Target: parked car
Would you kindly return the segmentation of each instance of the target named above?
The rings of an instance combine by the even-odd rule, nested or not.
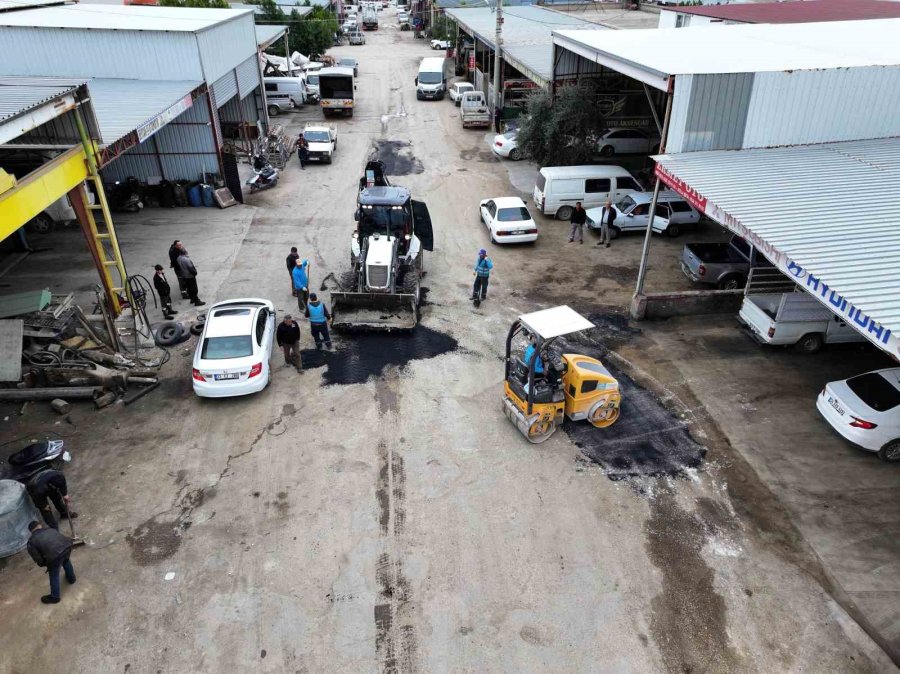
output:
[[[618,166],[599,166],[588,166],[542,167],[539,172],[533,193],[534,203],[542,213],[566,220],[570,218],[576,202],[580,202],[587,209],[603,205],[609,199],[615,203],[629,194],[643,192],[643,188],[626,169]]]
[[[479,210],[481,222],[486,225],[490,233],[491,241],[495,243],[513,243],[532,242],[538,239],[538,228],[522,199],[515,197],[500,197],[481,201]]]
[[[451,85],[449,89],[449,96],[456,106],[460,106],[462,95],[467,92],[474,91],[474,85],[468,82],[463,81],[459,82],[456,82]]]
[[[461,119],[463,128],[470,127],[489,127],[491,123],[491,116],[485,96],[482,91],[474,90],[462,94],[460,105],[461,109]]]
[[[266,105],[270,116],[277,116],[283,112],[287,112],[295,109],[295,105],[291,95],[287,93],[271,92],[266,94]]]
[[[436,50],[445,50],[450,48],[451,44],[450,40],[443,40],[433,39],[430,43],[431,49]]]
[[[354,77],[358,77],[358,59],[351,57],[341,57],[336,65],[342,67],[353,68]]]
[[[866,373],[844,380],[826,383],[817,400],[817,409],[827,422],[844,438],[863,449],[877,453],[882,460],[889,462],[900,462],[900,368],[890,368]]]
[[[364,45],[366,41],[363,33],[357,29],[348,34],[348,40],[350,45]]]
[[[735,234],[729,241],[717,243],[686,243],[682,252],[681,267],[684,274],[691,280],[697,283],[712,284],[726,290],[741,289],[745,284],[751,268],[758,267],[773,267],[771,263],[749,243]]]
[[[496,135],[490,143],[491,150],[495,155],[516,161],[522,158],[520,151],[518,150],[516,141],[517,131],[513,130]]]
[[[274,340],[275,326],[275,312],[273,303],[265,299],[247,298],[218,302],[208,312],[193,358],[192,381],[195,394],[201,397],[230,397],[250,394],[260,391],[268,385],[271,374],[269,361]]]
[[[663,233],[671,237],[678,237],[682,232],[684,227],[698,223],[702,215],[682,197],[673,191],[662,191],[658,196],[656,212],[653,228],[654,233]],[[652,200],[652,194],[648,192],[628,194],[612,206],[616,212],[615,222],[610,232],[610,237],[614,238],[622,232],[631,231],[646,231]],[[587,215],[588,219],[587,224],[590,229],[600,229],[601,208],[588,209]]]
[[[597,142],[598,151],[602,157],[610,157],[616,154],[654,154],[659,148],[659,138],[642,130],[627,128],[613,128],[602,132]]]
[[[320,94],[319,83],[319,78],[318,71],[314,71],[307,74],[306,79],[306,94],[307,100],[317,102],[319,99]]]
[[[306,103],[307,97],[306,81],[304,77],[264,77],[264,86],[267,99],[278,94],[285,94],[289,96],[296,107],[301,107]]]
[[[402,11],[398,11],[397,16],[398,24],[404,24],[408,22],[408,16],[407,12],[400,10]]]

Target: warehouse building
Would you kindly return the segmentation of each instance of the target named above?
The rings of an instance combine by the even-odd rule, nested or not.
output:
[[[660,9],[658,28],[688,27],[708,25],[803,23],[894,18],[900,18],[900,3],[889,0],[809,0],[803,1],[721,4],[702,6],[678,6]]]

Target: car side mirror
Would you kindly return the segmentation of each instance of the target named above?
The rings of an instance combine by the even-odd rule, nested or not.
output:
[[[626,217],[631,218],[635,217],[630,213],[626,215]]]
[[[360,219],[360,213],[358,209],[354,212],[354,221],[358,222]]]

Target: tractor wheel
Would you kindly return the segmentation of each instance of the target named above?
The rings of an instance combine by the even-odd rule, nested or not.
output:
[[[618,419],[620,411],[619,407],[621,400],[620,394],[615,393],[611,393],[600,398],[591,408],[588,414],[588,420],[594,427],[603,428],[610,426]]]
[[[408,270],[404,277],[402,285],[402,292],[405,294],[411,294],[415,296],[415,304],[417,308],[420,302],[421,294],[419,273],[415,270]]]

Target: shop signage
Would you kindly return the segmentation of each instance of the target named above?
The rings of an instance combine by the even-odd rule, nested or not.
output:
[[[192,106],[192,96],[189,94],[152,119],[136,129],[136,133],[140,142],[142,142],[158,131],[166,124],[170,122]]]

